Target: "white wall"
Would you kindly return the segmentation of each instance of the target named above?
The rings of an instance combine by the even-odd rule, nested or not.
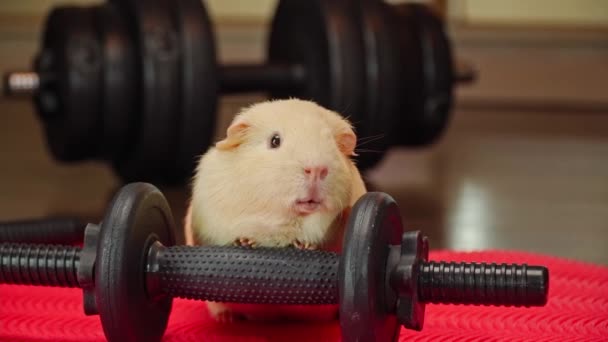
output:
[[[502,25],[551,26],[608,26],[608,1],[603,0],[478,0],[447,0],[448,12],[451,17],[463,20],[470,23]]]
[[[608,26],[608,0],[459,0],[444,0],[450,17],[473,23],[521,25],[596,26]],[[266,21],[271,17],[278,0],[203,0],[212,16],[219,20],[223,19],[253,21]],[[0,15],[44,15],[51,7],[64,4],[91,4],[103,2],[105,0],[1,0],[0,5]],[[387,2],[401,2],[409,0],[387,0]]]

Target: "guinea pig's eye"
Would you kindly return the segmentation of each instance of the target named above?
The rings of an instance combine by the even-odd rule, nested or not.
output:
[[[281,138],[279,134],[277,133],[276,133],[272,135],[270,139],[270,148],[272,148],[274,149],[279,147],[281,143]]]

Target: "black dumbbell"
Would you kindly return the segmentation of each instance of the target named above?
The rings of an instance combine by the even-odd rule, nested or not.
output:
[[[46,218],[19,220],[0,222],[0,242],[24,242],[42,244],[75,244],[82,243],[86,223],[78,219],[70,218],[57,217],[55,218]]]
[[[200,0],[146,0],[110,1],[93,7],[57,7],[47,17],[42,45],[34,64],[35,72],[5,74],[5,92],[9,94],[33,92],[38,113],[43,121],[49,147],[54,157],[65,162],[92,159],[107,160],[125,181],[141,180],[162,183],[182,183],[192,176],[196,158],[210,145],[215,127],[218,94],[265,90],[273,98],[297,97],[311,100],[349,116],[365,144],[364,148],[375,153],[360,153],[358,164],[363,170],[375,165],[389,147],[397,145],[418,146],[432,143],[441,135],[448,121],[454,84],[467,76],[454,77],[451,48],[441,21],[424,5],[416,4],[389,5],[381,1],[329,0],[283,0],[278,3],[268,42],[268,61],[262,65],[239,65],[217,66],[215,40],[210,20]]]
[[[122,341],[124,336],[130,336],[132,341],[159,341],[164,333],[174,297],[212,301],[269,304],[339,304],[341,329],[344,341],[388,341],[396,339],[401,325],[407,328],[420,330],[423,326],[425,303],[450,303],[486,305],[541,306],[546,304],[549,284],[548,270],[542,266],[450,263],[428,261],[428,241],[418,232],[404,233],[397,205],[389,195],[375,192],[364,195],[355,205],[349,220],[342,253],[301,250],[290,248],[201,247],[175,246],[173,216],[160,190],[147,183],[133,183],[125,186],[116,194],[100,225],[88,224],[82,249],[70,246],[0,243],[0,283],[25,284],[49,286],[78,287],[83,289],[85,314],[99,314],[108,341]]]
[[[214,40],[210,22],[199,1],[135,0],[131,1],[115,1],[88,7],[66,6],[53,9],[46,20],[42,45],[34,63],[35,73],[11,74],[6,75],[6,91],[17,90],[22,93],[31,85],[37,111],[43,122],[50,150],[57,159],[72,162],[88,159],[106,159],[124,179],[152,179],[172,183],[187,178],[193,170],[195,158],[210,145],[215,122],[217,90]]]

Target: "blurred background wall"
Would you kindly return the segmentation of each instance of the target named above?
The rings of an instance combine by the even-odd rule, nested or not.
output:
[[[521,106],[595,109],[608,106],[608,96],[603,82],[608,78],[608,2],[601,0],[541,0],[535,1],[515,0],[511,1],[489,0],[424,0],[443,11],[458,57],[470,62],[483,73],[476,85],[460,89],[462,104],[477,105]],[[278,0],[203,0],[217,27],[220,60],[261,60],[264,55],[263,47],[267,27]],[[18,44],[28,52],[35,48],[45,16],[52,7],[64,4],[84,5],[97,3],[101,0],[21,0],[0,2],[0,61],[2,67],[22,67],[30,62],[10,52],[14,44]],[[397,0],[391,0],[387,2],[404,2]]]
[[[483,22],[495,24],[518,25],[537,25],[541,24],[583,26],[608,26],[608,2],[601,0],[538,0],[534,1],[518,0],[505,1],[495,0],[461,0],[441,1],[425,0],[417,2],[434,2],[445,8],[449,17],[460,20],[465,20],[471,23],[478,23]],[[276,4],[277,0],[203,0],[212,14],[217,18],[228,18],[252,21],[265,21],[269,19]],[[99,3],[99,0],[22,0],[18,1],[3,1],[0,5],[0,10],[5,14],[36,16],[42,15],[53,6],[64,4],[86,4]],[[389,0],[394,3],[400,0]]]

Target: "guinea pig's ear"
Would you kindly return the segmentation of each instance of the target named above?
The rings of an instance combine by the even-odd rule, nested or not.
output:
[[[356,149],[357,138],[354,132],[350,126],[345,125],[337,130],[335,134],[335,138],[339,149],[344,155],[349,156],[357,156],[354,150]]]
[[[357,141],[357,137],[354,131],[351,123],[345,118],[337,112],[325,109],[326,117],[332,129],[336,143],[339,149],[344,155],[349,156],[358,156],[355,152]]]
[[[233,121],[231,125],[228,127],[226,137],[222,140],[216,143],[216,148],[220,150],[228,150],[233,149],[237,147],[242,144],[250,127],[250,123],[242,119],[238,119]]]

